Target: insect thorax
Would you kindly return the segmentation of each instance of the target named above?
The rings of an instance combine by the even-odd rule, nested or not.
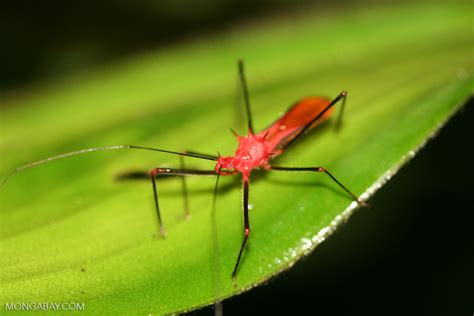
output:
[[[241,172],[246,178],[254,168],[267,167],[270,154],[270,149],[266,140],[262,137],[251,134],[244,137],[237,137],[239,144],[238,148],[234,156],[220,157],[216,165],[216,171],[223,170],[227,173],[232,172],[230,173]]]

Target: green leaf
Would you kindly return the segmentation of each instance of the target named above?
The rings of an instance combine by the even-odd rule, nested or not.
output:
[[[235,127],[236,59],[245,58],[256,129],[264,129],[299,98],[309,95],[336,96],[342,89],[349,92],[343,127],[337,131],[331,122],[320,127],[281,157],[277,164],[289,166],[324,166],[356,194],[367,199],[426,143],[473,92],[472,27],[471,7],[467,5],[405,6],[342,10],[324,14],[316,11],[295,18],[277,19],[255,29],[257,25],[138,57],[125,63],[34,89],[27,94],[5,97],[1,108],[0,143],[1,161],[0,174],[6,176],[17,166],[53,155],[84,148],[120,144],[133,144],[176,150],[190,149],[201,152],[232,154],[237,143],[227,128]],[[213,231],[211,208],[214,177],[191,177],[188,182],[192,219],[184,220],[180,181],[172,178],[158,182],[163,219],[169,236],[165,239],[156,238],[157,224],[149,181],[115,181],[116,176],[126,170],[148,170],[157,166],[180,166],[175,156],[150,152],[120,150],[83,155],[56,161],[18,173],[0,192],[1,223],[0,302],[85,302],[86,311],[93,314],[160,314],[193,309],[236,294],[259,284],[289,267],[323,241],[352,214],[356,206],[350,198],[324,175],[256,172],[251,177],[250,199],[253,206],[250,215],[252,233],[236,280],[230,278],[243,235],[239,178],[222,177],[217,199],[216,235]],[[214,163],[190,158],[186,160],[187,167],[212,169]]]

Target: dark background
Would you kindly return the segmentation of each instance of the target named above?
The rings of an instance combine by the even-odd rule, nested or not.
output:
[[[0,58],[0,92],[23,87],[29,84],[65,75],[96,66],[111,63],[134,54],[166,45],[172,45],[191,38],[224,31],[248,20],[255,21],[262,17],[277,15],[292,10],[301,10],[314,0],[265,0],[253,1],[231,0],[152,0],[134,1],[130,0],[102,1],[85,0],[77,1],[62,1],[58,0],[34,1],[0,1],[0,37],[1,41]]]
[[[437,138],[432,141],[382,189],[372,198],[373,210],[364,209],[355,214],[346,225],[293,268],[263,286],[224,302],[224,315],[276,313],[316,313],[324,315],[374,314],[391,315],[472,315],[474,311],[474,278],[473,215],[474,195],[472,124],[474,120],[473,100],[453,118]],[[113,63],[142,52],[234,27],[240,24],[304,8],[311,1],[260,1],[249,3],[236,0],[220,1],[203,0],[161,1],[145,1],[137,2],[124,0],[102,4],[92,1],[69,2],[61,1],[13,1],[0,3],[0,36],[2,43],[0,54],[0,94],[26,90],[31,86],[109,63]],[[211,307],[192,313],[196,315],[212,315]],[[351,1],[343,1],[344,5],[351,5]]]

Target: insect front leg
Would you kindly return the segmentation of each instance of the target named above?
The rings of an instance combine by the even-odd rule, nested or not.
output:
[[[332,180],[348,194],[350,195],[353,200],[357,202],[360,206],[370,206],[370,204],[363,201],[362,201],[345,186],[324,167],[287,167],[271,166],[271,170],[284,171],[296,171],[294,172],[300,171],[324,173],[329,176]]]
[[[156,177],[160,175],[175,175],[179,176],[198,175],[217,175],[216,170],[202,170],[182,169],[160,168],[155,168],[150,171],[150,175],[154,196],[155,207],[156,209],[159,226],[160,235],[164,237],[166,236],[166,232],[164,228],[159,206],[158,192],[156,182]]]

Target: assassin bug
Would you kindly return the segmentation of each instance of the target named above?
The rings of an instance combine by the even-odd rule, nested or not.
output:
[[[247,136],[240,136],[233,132],[238,141],[238,148],[233,156],[218,156],[199,153],[190,151],[180,152],[148,147],[129,145],[121,145],[84,149],[51,157],[19,167],[8,176],[0,186],[1,187],[15,174],[25,169],[55,160],[90,152],[117,149],[137,149],[154,151],[181,156],[181,169],[165,168],[154,168],[146,175],[151,181],[155,206],[159,224],[159,229],[162,236],[166,236],[160,210],[156,178],[165,175],[182,177],[185,202],[185,212],[188,216],[187,203],[187,194],[185,177],[189,175],[212,175],[217,176],[214,191],[214,202],[220,176],[229,176],[238,174],[242,175],[244,237],[232,273],[232,278],[236,276],[244,249],[250,235],[249,204],[249,184],[251,172],[255,169],[298,172],[311,172],[324,173],[328,176],[356,202],[363,206],[368,205],[355,195],[324,167],[289,167],[272,165],[270,161],[283,153],[304,134],[330,117],[333,106],[342,99],[342,113],[347,94],[344,90],[332,101],[323,97],[306,97],[297,102],[281,117],[267,128],[258,133],[254,131],[247,85],[244,70],[243,62],[238,60],[238,72],[243,92],[248,131]],[[210,170],[185,169],[182,157],[189,157],[214,161],[215,167]],[[124,174],[124,177],[143,177],[142,173]]]

